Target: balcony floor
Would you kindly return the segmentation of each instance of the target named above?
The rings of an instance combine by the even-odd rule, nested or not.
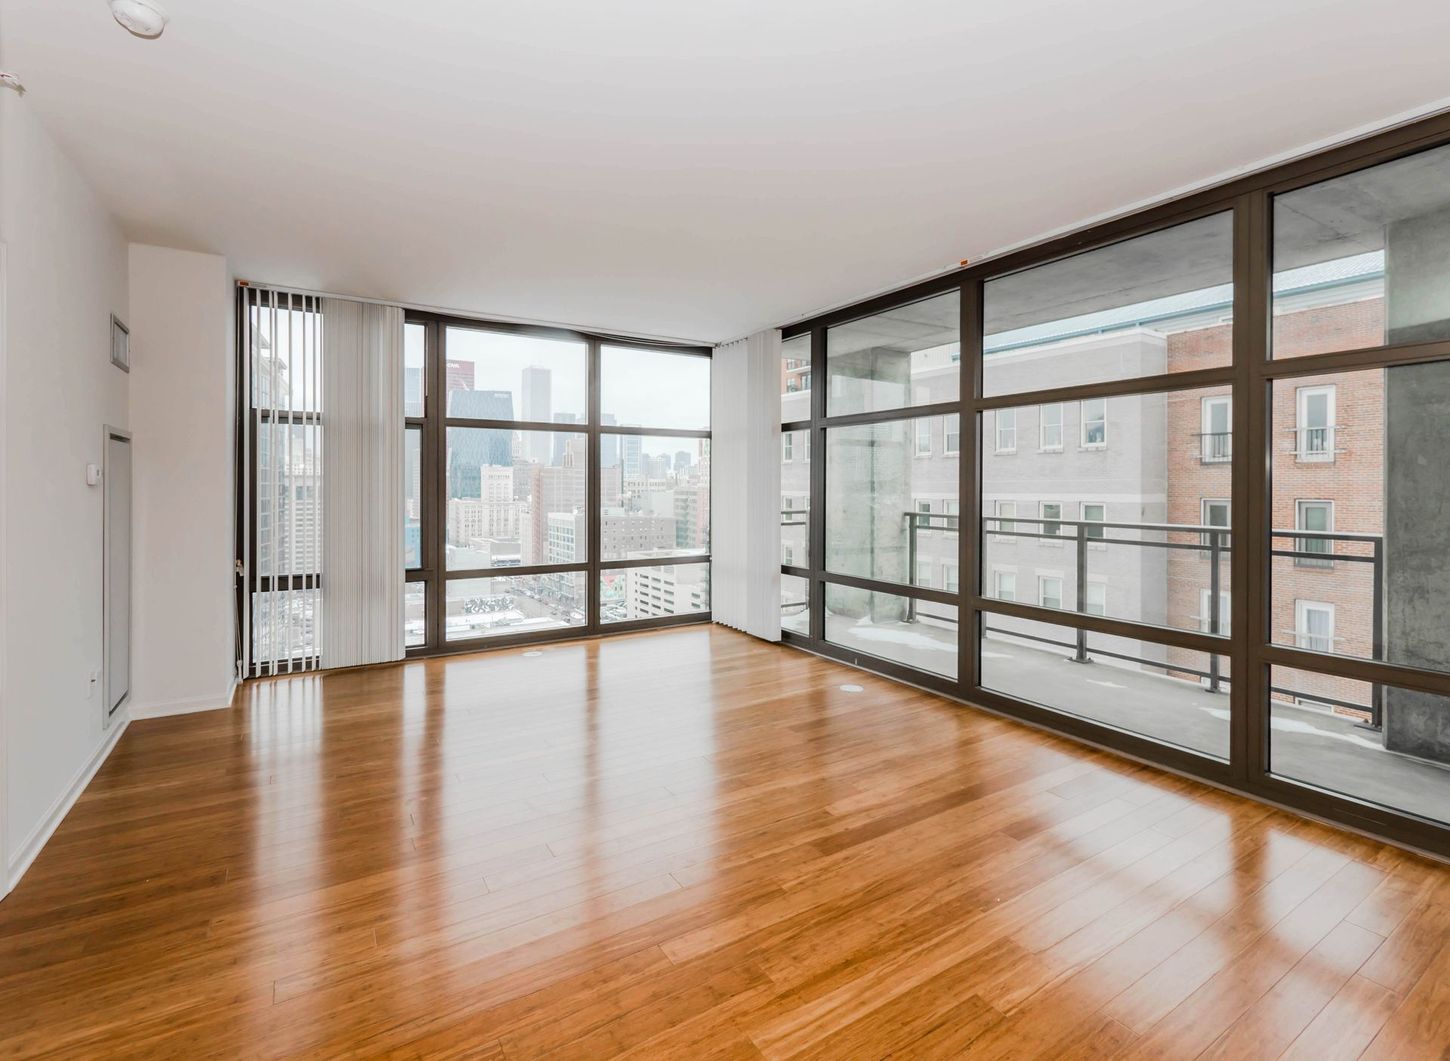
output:
[[[1229,699],[1226,693],[1211,693],[1198,683],[1102,659],[1083,666],[1068,659],[1067,651],[990,633],[983,648],[983,685],[999,692],[1199,752],[1227,758],[1229,734]],[[1440,821],[1450,821],[1450,769],[1384,750],[1378,734],[1325,711],[1275,701],[1272,711],[1271,762],[1276,775]],[[956,627],[932,622],[872,624],[832,615],[827,620],[827,639],[835,644],[940,674],[954,668],[943,665],[955,649]]]

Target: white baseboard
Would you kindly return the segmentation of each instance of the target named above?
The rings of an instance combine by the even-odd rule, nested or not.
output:
[[[131,703],[130,714],[133,719],[151,719],[227,708],[231,706],[238,684],[237,678],[233,677],[227,689],[223,693],[148,703]]]
[[[15,857],[10,860],[4,890],[0,892],[0,899],[13,890],[110,754],[131,720],[128,714],[114,720],[105,738],[92,757],[76,774],[39,823],[18,849]]]

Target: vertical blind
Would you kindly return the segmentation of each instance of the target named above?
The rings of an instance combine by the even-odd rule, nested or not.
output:
[[[241,292],[242,402],[243,567],[241,673],[248,677],[388,661],[403,657],[403,311],[397,307],[248,287]]]
[[[769,641],[780,641],[780,398],[781,347],[779,330],[770,330],[715,348],[712,364],[712,606],[714,620]]]

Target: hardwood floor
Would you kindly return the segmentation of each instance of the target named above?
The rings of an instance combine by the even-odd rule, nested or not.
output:
[[[0,1054],[76,1057],[344,1056],[770,1058],[1097,1057],[1442,1058],[1450,1044],[1450,868],[808,656],[716,628],[696,627],[630,637],[249,684],[234,710],[135,723],[17,890],[0,905]]]

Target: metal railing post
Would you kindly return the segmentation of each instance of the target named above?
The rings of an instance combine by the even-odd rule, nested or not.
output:
[[[1374,539],[1372,546],[1372,658],[1377,661],[1384,659],[1383,632],[1383,537]],[[1384,691],[1382,683],[1373,683],[1371,694],[1371,713],[1370,726],[1377,730],[1382,729]]]
[[[1210,578],[1209,631],[1214,634],[1220,634],[1221,612],[1220,589],[1221,584],[1220,563],[1220,533],[1215,530],[1209,533],[1210,547]],[[1215,693],[1221,692],[1220,659],[1217,654],[1210,654],[1209,669],[1209,691]]]
[[[1086,614],[1087,578],[1087,523],[1080,520],[1077,524],[1076,557],[1076,609],[1079,614]],[[1074,662],[1085,663],[1090,662],[1087,652],[1087,631],[1080,627],[1076,630],[1076,649]]]
[[[917,515],[908,511],[905,515],[908,532],[908,565],[907,582],[911,585],[916,585],[917,557]],[[917,603],[915,597],[908,597],[908,605],[907,622],[916,622],[917,612]]]

